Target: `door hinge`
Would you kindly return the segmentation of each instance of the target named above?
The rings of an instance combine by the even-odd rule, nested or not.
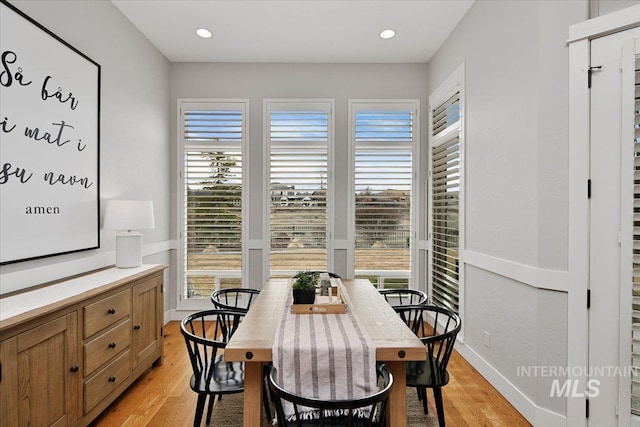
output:
[[[589,66],[588,69],[588,88],[590,89],[592,86],[592,76],[593,72],[597,72],[602,71],[602,66]]]
[[[591,183],[591,179],[588,179],[587,182],[587,196],[589,200],[591,197],[591,187],[592,187]]]
[[[163,336],[163,327],[161,327],[160,330],[160,336]]]
[[[589,288],[587,291],[587,309],[589,309],[591,305],[591,291]]]
[[[0,383],[2,380],[2,365],[0,362]]]
[[[586,399],[586,414],[585,412],[586,418],[589,418],[589,399]]]

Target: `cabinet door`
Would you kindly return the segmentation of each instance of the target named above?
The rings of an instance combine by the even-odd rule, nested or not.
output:
[[[162,281],[161,277],[155,277],[138,284],[133,287],[132,314],[133,318],[132,347],[132,356],[133,368],[137,367],[142,361],[151,355],[156,351],[161,349],[161,332],[163,316],[162,309],[163,304],[162,297]]]
[[[79,387],[81,382],[81,371],[78,366],[79,361],[77,312],[67,315],[15,336],[0,343],[0,360],[2,364],[2,379],[0,383],[0,404],[1,410],[0,423],[2,427],[43,426],[68,426],[78,419],[80,411]]]

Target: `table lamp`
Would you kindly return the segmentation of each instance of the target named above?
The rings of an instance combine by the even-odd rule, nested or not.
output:
[[[107,201],[104,223],[104,229],[120,230],[116,235],[116,267],[121,268],[131,268],[140,266],[142,263],[142,235],[138,232],[134,230],[155,228],[154,224],[153,205],[152,201],[114,200]]]

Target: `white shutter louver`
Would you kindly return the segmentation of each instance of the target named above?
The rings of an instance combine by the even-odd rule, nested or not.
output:
[[[242,245],[242,164],[243,112],[238,110],[210,109],[185,109],[183,119],[185,149],[184,154],[184,261],[187,285],[186,294],[187,298],[208,298],[213,290],[221,286],[220,275],[225,276],[229,286],[239,286]]]
[[[230,110],[187,110],[184,114],[184,141],[191,141],[216,142],[233,142],[240,143],[242,140],[242,112]]]
[[[455,138],[432,149],[433,164],[432,175],[432,213],[433,231],[432,235],[433,259],[432,269],[433,289],[432,297],[436,305],[458,312],[459,274],[459,231],[458,216],[459,210],[460,160],[460,152],[459,139]]]
[[[632,309],[632,357],[631,390],[631,412],[636,415],[640,415],[640,303],[640,58],[636,58],[635,63],[635,94],[634,117],[634,179],[633,226],[633,286]]]
[[[328,140],[328,114],[324,112],[308,111],[279,111],[270,113],[270,137],[272,144],[279,142],[291,142],[295,143],[314,142],[321,142],[326,143]]]
[[[277,274],[289,274],[288,272],[300,270],[327,270],[326,251],[327,216],[326,211],[328,164],[329,116],[328,111],[270,111],[269,118],[270,160],[270,191],[271,203],[270,216],[271,270]]]
[[[185,156],[185,180],[187,184],[186,216],[187,246],[187,256],[193,254],[229,252],[239,252],[241,243],[241,194],[242,188],[241,179],[242,165],[240,152],[227,149],[222,151],[186,151]],[[208,256],[207,263],[214,261]]]
[[[459,210],[460,184],[460,126],[459,91],[456,90],[454,94],[433,109],[432,114],[433,132],[432,153],[432,164],[431,168],[432,180],[432,298],[435,305],[446,308],[458,313],[459,309]],[[445,131],[455,127],[459,130],[445,135]],[[436,138],[443,135],[446,137]]]
[[[460,111],[459,107],[460,101],[460,92],[455,90],[455,93],[445,101],[432,110],[432,121],[433,125],[432,136],[437,136],[442,133],[451,126],[459,122],[460,118]]]
[[[411,111],[358,111],[355,116],[355,270],[410,270],[410,253],[412,166],[413,124],[413,115]],[[409,284],[404,280],[404,288]]]

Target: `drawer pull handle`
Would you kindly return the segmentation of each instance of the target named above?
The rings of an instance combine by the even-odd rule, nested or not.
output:
[[[112,315],[116,313],[116,309],[115,308],[111,308],[109,309],[108,310],[108,314]]]
[[[114,376],[110,376],[108,379],[109,382],[114,382],[116,381],[116,377]]]
[[[114,342],[112,342],[108,344],[108,348],[111,348],[112,349],[116,347],[116,343]]]
[[[78,372],[79,368],[79,366],[77,365],[72,365],[70,368],[70,372],[74,372],[72,373]]]
[[[137,324],[135,325],[134,326],[134,330],[138,330],[141,329],[141,325]]]

